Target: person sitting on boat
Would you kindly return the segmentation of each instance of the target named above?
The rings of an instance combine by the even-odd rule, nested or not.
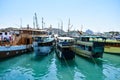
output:
[[[0,36],[0,41],[2,41],[2,38]]]
[[[9,42],[9,39],[6,37],[4,37],[4,41]]]

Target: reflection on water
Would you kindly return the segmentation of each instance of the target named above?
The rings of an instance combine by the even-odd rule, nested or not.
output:
[[[105,80],[120,80],[120,56],[118,55],[104,54],[104,61],[105,59],[103,67],[103,73],[105,76]]]
[[[25,54],[20,56],[5,60],[1,61],[0,62],[0,80],[119,80],[120,78],[120,74],[119,76],[120,70],[120,61],[119,63],[120,56],[108,54],[104,54],[104,57],[101,59],[90,59],[82,57],[76,55],[74,60],[70,60],[66,61],[58,59],[54,51],[52,53],[46,56],[42,57],[36,57],[35,58],[34,53],[29,54]]]

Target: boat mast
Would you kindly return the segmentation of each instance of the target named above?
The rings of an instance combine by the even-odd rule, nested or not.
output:
[[[44,20],[42,16],[42,28],[43,30],[43,26],[44,22],[43,20]]]
[[[39,29],[38,25],[37,14],[35,12],[35,16],[36,28]]]
[[[69,34],[70,23],[70,19],[69,17],[68,26],[68,32]]]
[[[70,29],[74,26],[70,24],[70,19],[69,17],[68,26],[68,37],[69,35]]]
[[[80,34],[82,34],[83,25],[81,25],[81,29]]]
[[[61,33],[62,35],[63,25],[63,21],[61,21]]]
[[[35,17],[33,15],[33,26],[35,30]]]
[[[22,19],[20,17],[20,26],[22,29]]]
[[[59,30],[60,24],[58,22],[58,36],[59,34]]]

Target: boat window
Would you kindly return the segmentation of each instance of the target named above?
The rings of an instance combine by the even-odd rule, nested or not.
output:
[[[109,46],[109,43],[106,43],[107,46]]]
[[[32,34],[35,35],[33,30]]]
[[[3,34],[1,33],[0,33],[1,36]]]
[[[64,41],[67,42],[67,40]]]
[[[112,46],[116,46],[115,42],[114,44],[113,42]]]
[[[20,32],[23,33],[23,31]]]
[[[63,40],[59,40],[59,42],[63,42]]]
[[[71,42],[71,40],[68,40],[68,42]]]
[[[107,46],[111,46],[109,45],[111,44],[107,43],[106,42]]]
[[[88,50],[88,46],[85,46],[85,50],[89,51]]]
[[[81,49],[81,45],[79,44],[78,43],[76,47],[80,49]]]
[[[81,45],[81,47],[84,51],[85,49],[85,45]]]
[[[88,51],[92,51],[92,47],[90,46],[89,45]]]
[[[116,45],[114,46],[120,47],[120,43],[116,43]]]
[[[40,34],[43,34],[43,32],[40,32]]]
[[[80,39],[82,40],[80,41],[89,41],[89,38],[84,37]]]
[[[107,44],[110,46],[110,43]]]
[[[111,42],[110,44],[112,46],[113,46]]]
[[[40,32],[40,34],[43,34],[43,32]]]
[[[5,32],[5,35],[7,35],[7,32]]]
[[[120,43],[118,45],[120,48]]]
[[[36,35],[38,33],[34,31],[34,33],[32,34]]]

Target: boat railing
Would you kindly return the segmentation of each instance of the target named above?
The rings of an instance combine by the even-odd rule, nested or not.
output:
[[[8,51],[15,50],[19,50],[26,49],[26,46],[24,45],[18,45],[14,46],[9,46],[11,47],[5,46],[0,46],[0,51]]]
[[[26,45],[26,47],[27,49],[32,48],[32,44],[28,44],[30,45]]]
[[[76,44],[79,44],[89,46],[93,46],[93,42],[87,42],[81,41],[77,41]]]
[[[73,42],[61,42],[59,43],[63,45],[61,46],[69,46],[73,45]]]

